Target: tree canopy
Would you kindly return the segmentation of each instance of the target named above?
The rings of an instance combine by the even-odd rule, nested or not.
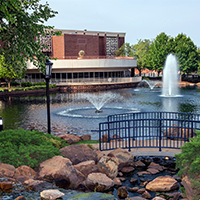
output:
[[[54,17],[58,13],[50,8],[48,3],[44,4],[44,5],[39,3],[40,0],[0,0],[0,55],[4,55],[4,61],[10,71],[11,71],[11,66],[15,73],[21,72],[23,68],[25,70],[27,65],[27,61],[33,62],[34,65],[39,69],[43,71],[44,69],[45,56],[41,50],[42,45],[39,39],[40,35],[44,36],[48,34],[52,34],[53,27],[44,25],[45,22],[50,18]],[[54,34],[60,34],[59,32]]]

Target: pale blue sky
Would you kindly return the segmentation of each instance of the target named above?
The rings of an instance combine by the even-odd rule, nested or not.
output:
[[[162,32],[164,32],[168,35],[175,37],[180,33],[183,33],[190,37],[196,46],[200,48],[200,0],[98,0],[47,0],[51,8],[59,12],[59,14],[54,18],[49,20],[47,24],[53,26],[58,29],[81,30],[87,29],[89,31],[121,32],[126,33],[126,42],[132,44],[136,44],[139,39],[153,39]],[[46,0],[41,0],[43,4]]]

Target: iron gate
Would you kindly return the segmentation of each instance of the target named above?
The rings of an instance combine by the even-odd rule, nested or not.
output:
[[[100,150],[110,150],[118,148],[123,148],[131,150],[131,148],[159,148],[159,152],[163,148],[173,148],[178,149],[185,144],[184,143],[189,141],[189,139],[195,137],[195,130],[199,130],[200,126],[200,115],[198,114],[187,113],[169,112],[142,112],[138,113],[128,113],[116,115],[112,115],[108,116],[107,121],[99,124],[99,146]]]

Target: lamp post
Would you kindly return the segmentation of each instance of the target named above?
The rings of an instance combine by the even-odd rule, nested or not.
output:
[[[46,69],[45,72],[46,88],[47,105],[47,121],[48,133],[51,134],[51,130],[50,119],[50,105],[49,90],[49,81],[51,77],[52,67],[53,63],[47,59],[46,60],[45,65]]]

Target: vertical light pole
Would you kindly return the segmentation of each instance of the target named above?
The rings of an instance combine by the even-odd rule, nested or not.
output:
[[[46,60],[45,65],[46,69],[45,72],[46,88],[47,105],[47,121],[48,133],[51,134],[51,130],[50,119],[50,105],[49,90],[49,81],[51,77],[52,67],[53,63],[47,59]]]

